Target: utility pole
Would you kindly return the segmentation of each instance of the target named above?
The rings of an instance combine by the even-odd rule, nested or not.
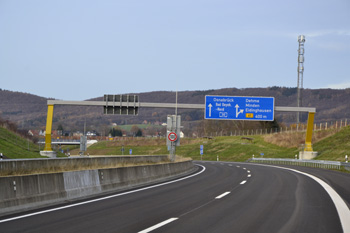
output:
[[[304,64],[303,66],[304,60],[304,50],[305,36],[303,35],[299,35],[301,36],[298,36],[299,47],[298,52],[298,66],[297,71],[298,71],[297,90],[297,107],[301,107],[302,105],[302,94],[303,84],[303,80]],[[300,119],[300,114],[301,113],[297,112],[297,125],[299,125]]]

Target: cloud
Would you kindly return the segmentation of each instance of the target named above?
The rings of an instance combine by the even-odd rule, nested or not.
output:
[[[338,51],[339,53],[339,51],[350,50],[350,45],[345,43],[335,42],[322,42],[324,43],[320,43],[317,45],[321,48],[334,51]]]
[[[336,30],[333,29],[329,30],[323,30],[311,31],[307,33],[305,33],[307,37],[313,38],[318,37],[328,36],[332,35],[341,36],[350,36],[350,30],[348,29],[340,30]]]
[[[336,84],[331,84],[326,87],[326,88],[337,89],[343,89],[350,88],[350,83],[348,80],[347,82]]]
[[[268,34],[272,36],[278,36],[292,38],[298,38],[299,35],[303,35],[306,36],[306,39],[313,39],[331,36],[350,36],[350,29],[342,29],[338,30],[330,29],[325,29],[321,30],[317,30],[301,31],[297,32],[293,31],[271,31],[267,33],[266,31],[264,32],[254,32],[259,35],[263,34],[267,35]]]
[[[350,37],[350,30],[348,29],[337,29],[339,30],[331,29],[327,29],[323,30],[318,30],[305,32],[304,34],[306,37],[306,44],[310,43],[322,49],[338,52],[342,51],[346,51],[350,50],[350,45],[349,41]]]

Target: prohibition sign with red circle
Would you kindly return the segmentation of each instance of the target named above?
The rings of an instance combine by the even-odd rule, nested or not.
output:
[[[170,134],[169,132],[168,139],[173,142],[177,140],[177,134],[173,132],[171,132]]]

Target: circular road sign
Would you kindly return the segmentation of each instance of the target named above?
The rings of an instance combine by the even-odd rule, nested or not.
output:
[[[173,132],[170,132],[168,136],[168,139],[173,142],[177,140],[177,134]]]

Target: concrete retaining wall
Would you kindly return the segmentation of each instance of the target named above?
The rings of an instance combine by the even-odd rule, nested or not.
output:
[[[64,202],[64,201],[82,198],[111,191],[116,191],[164,180],[168,179],[177,175],[189,173],[195,169],[191,161],[184,162],[150,165],[104,169],[86,170],[57,173],[19,176],[0,177],[0,216],[6,215],[12,213]]]
[[[131,164],[135,165],[142,164],[142,165],[149,164],[169,162],[168,155],[157,155],[153,156],[117,156],[81,157],[62,158],[33,159],[7,160],[0,161],[0,176],[23,175],[35,174],[40,173],[48,173],[68,171],[81,170],[90,170],[104,168],[119,167]]]

